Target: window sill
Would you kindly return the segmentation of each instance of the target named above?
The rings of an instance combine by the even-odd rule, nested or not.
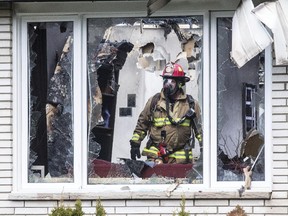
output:
[[[225,190],[194,191],[195,192],[177,190],[173,191],[160,191],[154,190],[148,191],[130,190],[129,186],[123,186],[120,190],[116,191],[106,190],[102,190],[91,192],[91,190],[85,190],[77,192],[64,192],[60,193],[48,192],[12,192],[9,196],[9,200],[78,200],[76,199],[85,200],[95,200],[95,198],[116,200],[117,199],[180,199],[184,196],[185,198],[190,199],[219,199],[217,200],[224,199],[271,199],[272,192],[267,190],[266,188],[254,190],[247,190],[240,194],[238,190],[225,191]]]

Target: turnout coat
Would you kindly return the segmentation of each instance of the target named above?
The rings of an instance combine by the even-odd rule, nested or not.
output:
[[[167,149],[172,152],[176,149],[178,150],[190,143],[191,137],[194,132],[192,125],[192,119],[186,116],[186,115],[191,108],[195,111],[195,116],[194,120],[200,134],[202,133],[201,126],[201,112],[199,104],[194,98],[191,106],[191,101],[189,102],[187,95],[184,91],[178,97],[173,104],[169,103],[169,112],[172,119],[172,123],[168,116],[166,106],[166,99],[162,90],[160,94],[160,98],[155,102],[156,95],[152,96],[147,102],[143,110],[139,116],[138,121],[131,140],[136,143],[141,144],[142,140],[148,135],[149,139],[148,143],[146,147],[149,148],[152,146],[158,147],[161,142],[165,143]],[[165,134],[165,137],[162,135]]]

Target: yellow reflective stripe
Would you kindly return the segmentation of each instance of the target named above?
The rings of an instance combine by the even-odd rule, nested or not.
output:
[[[134,141],[139,141],[140,139],[143,140],[144,139],[146,135],[144,131],[139,132],[142,133],[140,135],[136,133],[134,133],[131,140]]]
[[[177,157],[180,156],[178,157],[182,156],[186,156],[185,151],[184,153],[180,152],[182,153],[175,153],[168,155],[171,156],[169,155]],[[192,155],[191,151],[190,150],[189,155],[193,156]]]
[[[160,127],[166,125],[171,125],[171,123],[168,118],[154,118],[154,120],[153,125],[157,127]],[[184,126],[188,126],[186,127],[190,126],[190,119],[185,119],[184,122],[183,122],[179,125]],[[180,118],[176,118],[175,121],[175,122],[180,121]]]
[[[174,155],[170,156],[171,155],[167,156],[170,158],[181,159],[186,159],[186,156],[172,156]],[[192,159],[193,158],[192,155],[189,155],[189,159]]]
[[[177,151],[172,154],[171,153],[168,157],[172,158],[181,159],[186,159],[186,155],[184,150],[179,150],[181,151]],[[192,159],[192,151],[189,151],[189,159]]]
[[[182,126],[186,126],[189,127],[190,125],[190,119],[185,119],[183,123],[179,124]]]
[[[145,148],[144,147],[143,152],[152,153],[158,155],[159,150],[157,148],[152,146],[151,148],[150,146],[150,149]]]
[[[145,138],[146,134],[144,131],[141,131],[141,133],[140,137],[141,135],[140,139],[143,140]]]
[[[134,141],[139,141],[140,137],[137,133],[134,133],[131,140]]]
[[[200,134],[199,135],[198,134],[196,138],[199,139],[197,140],[201,142],[202,140],[202,138]]]
[[[157,127],[171,124],[168,118],[154,118],[154,123],[153,121],[154,125],[155,126]]]

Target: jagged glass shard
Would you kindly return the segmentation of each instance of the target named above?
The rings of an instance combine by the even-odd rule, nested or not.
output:
[[[29,100],[30,138],[29,165],[28,169],[29,175],[29,182],[69,182],[73,181],[74,172],[73,169],[74,150],[73,139],[73,129],[72,125],[73,119],[72,111],[73,87],[72,89],[73,77],[73,22],[34,22],[28,24],[29,52],[29,59],[30,91]]]
[[[218,18],[217,27],[217,119],[217,145],[218,143],[217,178],[218,181],[244,181],[243,168],[255,165],[253,168],[253,180],[264,180],[265,173],[264,154],[261,153],[259,146],[265,145],[264,134],[264,112],[264,82],[263,77],[265,72],[264,63],[265,59],[264,52],[250,60],[246,65],[239,69],[229,58],[232,45],[232,18]]]

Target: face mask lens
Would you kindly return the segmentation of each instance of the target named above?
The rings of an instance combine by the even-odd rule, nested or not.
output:
[[[175,93],[176,85],[176,84],[175,80],[171,79],[164,79],[163,83],[164,91],[166,94],[171,95]]]
[[[164,79],[163,82],[164,85],[168,85],[172,83],[172,79]]]

